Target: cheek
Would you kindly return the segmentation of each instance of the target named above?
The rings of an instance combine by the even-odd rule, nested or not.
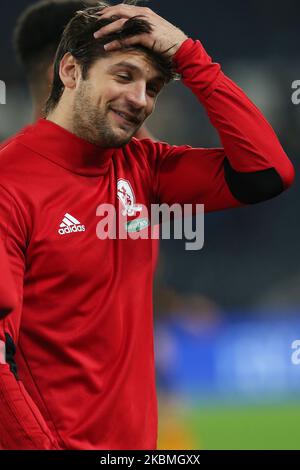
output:
[[[94,82],[90,90],[90,94],[91,104],[93,106],[101,107],[105,105],[105,103],[109,100],[109,96],[107,88],[102,86],[99,82],[99,80],[98,80]]]
[[[120,102],[122,99],[122,95],[119,90],[114,87],[110,87],[109,89],[106,89],[100,97],[101,102],[104,106],[108,106],[113,103]]]
[[[155,109],[156,101],[150,101],[152,102],[148,103],[147,108],[147,116],[151,115]]]

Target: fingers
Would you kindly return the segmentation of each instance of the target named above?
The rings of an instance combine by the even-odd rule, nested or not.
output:
[[[149,37],[142,35],[138,35],[140,36],[135,36],[128,38],[121,40],[123,41],[117,40],[115,40],[105,45],[104,44],[104,49],[109,52],[114,51],[121,49],[125,47],[129,47],[138,44],[146,46],[144,47],[149,47],[151,46],[147,43],[149,42]]]
[[[126,21],[128,19],[136,14],[136,10],[132,11],[132,6],[124,4],[120,4],[110,7],[106,7],[101,10],[98,14],[101,19],[111,19],[114,17],[119,17],[120,19],[115,21],[109,25],[110,29],[107,31],[108,26],[102,28],[94,33],[94,37],[97,39],[107,34],[117,31]],[[117,29],[115,29],[115,24],[119,21],[121,26]],[[135,9],[141,7],[134,7]],[[120,22],[123,20],[123,23]],[[104,29],[104,34],[103,32]]]
[[[128,19],[134,16],[142,15],[146,15],[149,16],[149,14],[154,13],[150,9],[146,7],[142,7],[134,6],[126,4],[119,4],[117,5],[103,8],[102,10],[98,12],[98,14],[101,19],[110,18],[114,16],[122,18],[126,18]]]
[[[143,10],[145,13],[149,13],[151,11],[149,8],[130,5],[122,3],[123,4],[119,4],[112,6],[106,7],[99,11],[99,16],[101,16],[101,18],[108,18],[112,16],[112,15],[116,15],[122,17],[126,17],[128,18],[135,15],[140,14],[141,14]]]
[[[134,13],[129,9],[129,5],[121,4],[123,5],[117,5],[110,7],[106,7],[101,10],[98,14],[101,19],[110,18],[113,16],[118,16],[124,18],[130,18],[131,15],[132,17]],[[134,8],[138,8],[140,7],[136,7]]]
[[[135,16],[149,16],[153,11],[146,7],[140,7],[122,3],[120,4],[104,8],[98,13],[100,18],[103,19],[115,17],[119,18],[114,21],[108,25],[102,28],[94,33],[94,37],[97,39],[120,30],[127,20]],[[142,44],[147,47],[150,38],[143,35],[138,36],[124,39],[122,41],[116,40],[109,43],[104,46],[106,51],[112,51],[138,44]]]
[[[101,37],[105,36],[118,31],[121,30],[122,26],[125,24],[128,19],[126,18],[121,18],[108,25],[101,28],[101,29],[94,33],[94,37],[97,39]]]

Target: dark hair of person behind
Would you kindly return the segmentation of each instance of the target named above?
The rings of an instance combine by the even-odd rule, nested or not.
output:
[[[45,73],[47,68],[53,63],[56,51],[60,41],[64,29],[70,20],[78,10],[85,8],[89,5],[95,4],[95,2],[79,0],[42,0],[31,5],[23,11],[18,19],[14,30],[13,41],[18,61],[23,68],[30,82],[37,82],[42,78]]]

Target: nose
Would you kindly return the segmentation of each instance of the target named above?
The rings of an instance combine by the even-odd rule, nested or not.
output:
[[[139,110],[146,108],[147,104],[147,102],[146,85],[142,83],[134,83],[127,91],[126,98],[127,96],[127,101],[136,109],[141,109]]]

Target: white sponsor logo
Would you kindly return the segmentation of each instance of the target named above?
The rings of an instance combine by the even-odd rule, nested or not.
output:
[[[66,213],[63,219],[63,221],[60,225],[58,232],[60,235],[64,235],[72,233],[80,232],[84,232],[86,230],[85,226],[81,224],[78,220],[68,213]]]

